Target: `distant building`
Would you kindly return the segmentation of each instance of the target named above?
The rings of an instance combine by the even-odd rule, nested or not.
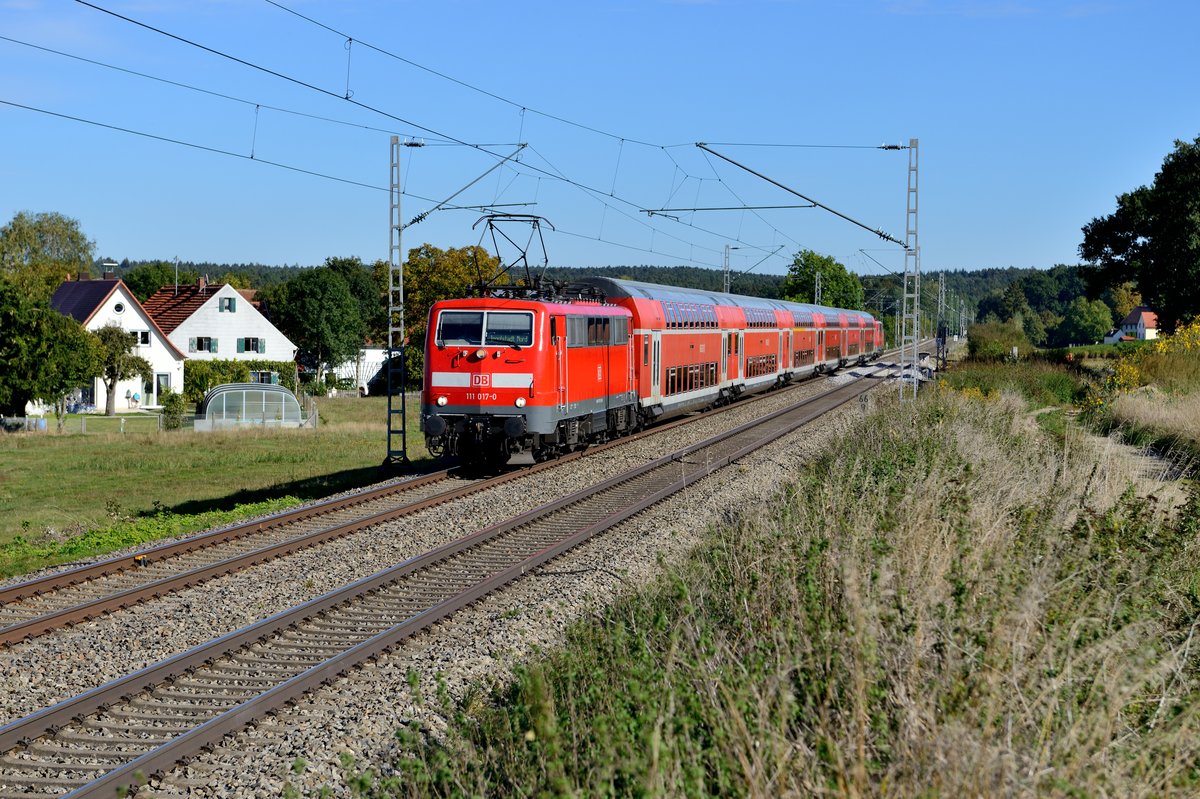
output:
[[[119,279],[92,280],[84,278],[65,282],[56,290],[51,300],[52,308],[75,319],[88,330],[94,332],[109,324],[114,324],[136,335],[139,341],[132,352],[150,362],[153,372],[153,381],[143,384],[140,377],[118,382],[116,410],[128,409],[132,403],[125,396],[140,395],[140,407],[158,406],[160,396],[166,388],[179,393],[183,388],[183,363],[186,356],[172,342],[124,283]],[[97,411],[107,412],[107,394],[103,381],[96,377],[83,391],[81,401],[84,406],[94,405]]]
[[[164,287],[153,294],[145,303],[146,310],[165,332],[173,344],[190,359],[207,360],[253,360],[294,361],[297,347],[260,312],[246,291],[240,291],[227,284],[209,285],[202,279],[193,285]],[[251,373],[255,382],[269,383],[274,381],[269,373]]]
[[[1137,306],[1121,322],[1119,327],[1110,332],[1104,339],[1105,343],[1114,343],[1120,341],[1141,341],[1157,339],[1158,319],[1157,314],[1145,306]]]

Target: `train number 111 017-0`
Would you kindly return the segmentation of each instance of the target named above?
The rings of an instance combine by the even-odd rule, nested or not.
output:
[[[466,398],[469,402],[470,400],[483,401],[494,401],[498,399],[498,395],[495,393],[479,392],[466,392]]]

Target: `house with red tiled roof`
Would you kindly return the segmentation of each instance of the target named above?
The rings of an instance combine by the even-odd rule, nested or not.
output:
[[[1156,313],[1146,306],[1137,306],[1121,322],[1119,327],[1110,332],[1105,338],[1105,343],[1114,343],[1118,341],[1142,341],[1156,339],[1158,318]]]
[[[50,303],[55,310],[76,320],[86,329],[93,332],[109,324],[114,324],[136,335],[137,341],[133,353],[150,361],[153,373],[152,381],[144,384],[140,377],[118,382],[116,394],[116,410],[131,410],[133,396],[138,394],[140,407],[156,407],[163,392],[168,389],[180,393],[183,388],[183,363],[186,356],[169,339],[121,279],[110,278],[95,280],[82,278],[64,282],[54,293]],[[94,405],[98,411],[107,412],[107,394],[103,381],[97,378],[83,389],[81,400],[85,406]]]
[[[146,310],[177,348],[190,359],[209,360],[251,360],[294,361],[297,347],[263,315],[252,301],[240,291],[227,284],[209,285],[202,279],[195,284],[160,288],[144,304]],[[271,375],[251,375],[258,381],[271,383]]]

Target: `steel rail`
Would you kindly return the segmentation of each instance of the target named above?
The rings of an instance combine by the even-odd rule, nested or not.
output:
[[[874,381],[864,378],[800,402],[639,467],[448,544],[396,566],[125,677],[38,712],[0,728],[0,753],[103,709],[122,698],[131,697],[166,681],[170,676],[188,672],[331,609],[341,606],[430,565],[440,563],[561,509],[567,508],[610,488],[619,486],[712,446],[792,414],[782,429],[772,430],[705,464],[691,463],[696,468],[634,504],[620,508],[530,557],[478,582],[461,595],[437,603],[401,623],[247,701],[72,792],[70,796],[111,796],[117,784],[130,784],[134,772],[156,773],[216,742],[230,732],[388,648],[592,536],[624,520],[733,461],[867,391]]]
[[[175,592],[280,557],[313,547],[385,522],[480,492],[517,478],[539,472],[582,457],[720,414],[777,396],[776,392],[764,392],[740,401],[649,428],[629,436],[463,487],[459,487],[406,505],[314,531],[130,587],[0,627],[0,646],[7,646]],[[154,563],[247,539],[252,535],[408,492],[447,480],[454,470],[447,469],[406,481],[345,496],[162,545],[130,555],[124,555],[0,589],[0,605],[68,589]]]

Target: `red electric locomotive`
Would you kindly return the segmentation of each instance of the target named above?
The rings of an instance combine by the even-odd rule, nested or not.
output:
[[[420,422],[431,452],[497,465],[522,452],[539,461],[627,432],[661,418],[733,400],[745,392],[757,391],[878,356],[884,346],[880,323],[864,312],[604,278],[589,278],[554,296],[497,296],[439,302],[430,310]]]

